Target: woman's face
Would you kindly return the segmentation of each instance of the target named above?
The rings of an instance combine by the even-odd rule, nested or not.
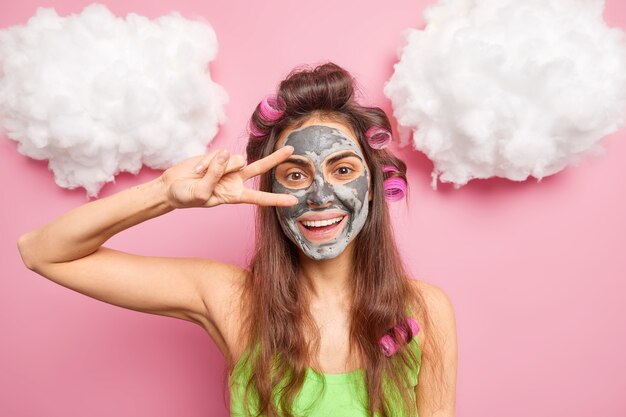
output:
[[[298,203],[293,206],[276,208],[279,221],[284,232],[307,256],[315,260],[332,259],[341,254],[362,228],[368,215],[368,207],[370,175],[360,146],[352,129],[343,123],[321,121],[317,118],[312,118],[295,130],[287,129],[278,138],[275,149],[288,145],[295,147],[292,156],[272,170],[272,192],[291,194],[298,198]]]

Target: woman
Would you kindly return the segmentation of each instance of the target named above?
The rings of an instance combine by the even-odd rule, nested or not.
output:
[[[130,309],[185,319],[201,325],[216,343],[230,365],[231,415],[394,416],[400,415],[453,416],[455,412],[455,388],[457,357],[454,315],[448,298],[438,287],[408,279],[394,244],[385,197],[392,200],[405,191],[405,165],[384,148],[391,136],[389,120],[382,110],[358,105],[350,73],[330,62],[311,70],[295,70],[281,83],[277,94],[264,98],[251,117],[247,159],[223,150],[188,159],[167,170],[157,179],[77,208],[45,226],[21,236],[18,245],[25,264],[32,270],[60,284],[97,299]],[[212,260],[144,257],[116,251],[102,246],[111,236],[141,222],[179,208],[202,207],[250,202],[259,206],[256,252],[247,270]],[[260,191],[245,188],[244,181],[260,175]]]

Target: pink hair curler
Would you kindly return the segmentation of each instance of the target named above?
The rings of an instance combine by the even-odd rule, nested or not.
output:
[[[405,344],[408,343],[409,339],[415,337],[420,330],[420,326],[414,318],[408,317],[407,316],[406,321],[408,324],[411,333],[409,336],[404,329],[398,325],[395,326],[393,330],[400,339],[405,341]],[[398,352],[399,346],[389,334],[385,334],[380,340],[379,344],[384,354],[389,357]]]
[[[390,335],[386,334],[381,338],[379,343],[383,352],[385,356],[389,357],[393,355],[397,352],[398,348],[397,344],[395,343],[393,339]]]
[[[387,129],[377,126],[373,126],[367,130],[365,134],[367,141],[371,148],[376,149],[382,149],[387,147],[391,141],[392,137],[391,133]]]
[[[414,318],[410,317],[406,319],[408,320],[407,321],[410,329],[412,333],[412,336],[415,337],[420,330],[421,328],[419,324]]]
[[[387,178],[383,183],[384,185],[384,190],[385,198],[389,201],[395,202],[401,200],[405,196],[407,188],[406,182],[402,178],[398,177]]]
[[[258,138],[263,137],[266,135],[266,134],[257,127],[256,126],[252,120],[250,120],[248,127],[250,132],[253,136]]]
[[[263,119],[269,122],[274,122],[280,119],[284,115],[284,111],[279,108],[283,107],[279,98],[276,94],[269,94],[261,101],[259,109],[260,114]]]
[[[394,172],[399,173],[399,170],[393,165],[383,165],[382,168],[382,172],[385,173]]]

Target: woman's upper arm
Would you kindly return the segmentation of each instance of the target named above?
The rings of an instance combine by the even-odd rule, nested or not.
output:
[[[430,284],[426,284],[422,282],[420,288],[425,297],[427,307],[432,319],[433,329],[432,334],[426,335],[426,339],[435,337],[439,343],[441,359],[440,363],[442,367],[440,377],[441,383],[437,383],[435,372],[438,372],[428,360],[430,356],[428,339],[423,345],[423,361],[419,376],[419,381],[416,387],[416,394],[419,417],[454,417],[456,412],[456,383],[458,360],[458,352],[455,315],[451,301],[444,291],[437,287]]]
[[[235,266],[201,258],[174,258],[142,256],[123,252],[100,246],[93,254],[72,261],[59,263],[49,263],[33,266],[32,270],[56,283],[98,300],[132,310],[184,319],[200,325],[209,331],[214,330],[222,331],[221,310],[236,300],[224,300],[223,297],[233,297],[237,295],[236,289],[238,283],[244,275],[244,270]]]

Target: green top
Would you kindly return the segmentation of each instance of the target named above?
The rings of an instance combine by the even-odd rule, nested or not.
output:
[[[304,383],[294,402],[294,411],[296,415],[311,417],[338,415],[344,417],[368,417],[366,384],[363,369],[358,369],[349,373],[331,374],[317,373],[309,367],[306,372]],[[231,398],[230,407],[232,417],[245,417],[244,406],[245,385],[251,374],[251,364],[243,359],[248,355],[244,354],[235,366],[229,380]],[[412,387],[417,386],[421,360],[421,352],[416,335],[407,346],[413,350],[419,363],[416,369],[409,370],[409,380]],[[393,410],[392,416],[400,416],[406,414],[401,410]],[[415,401],[414,388],[411,392],[411,399]],[[326,390],[322,390],[324,381],[326,386]],[[250,407],[256,403],[252,399]],[[398,402],[398,407],[402,403]]]

